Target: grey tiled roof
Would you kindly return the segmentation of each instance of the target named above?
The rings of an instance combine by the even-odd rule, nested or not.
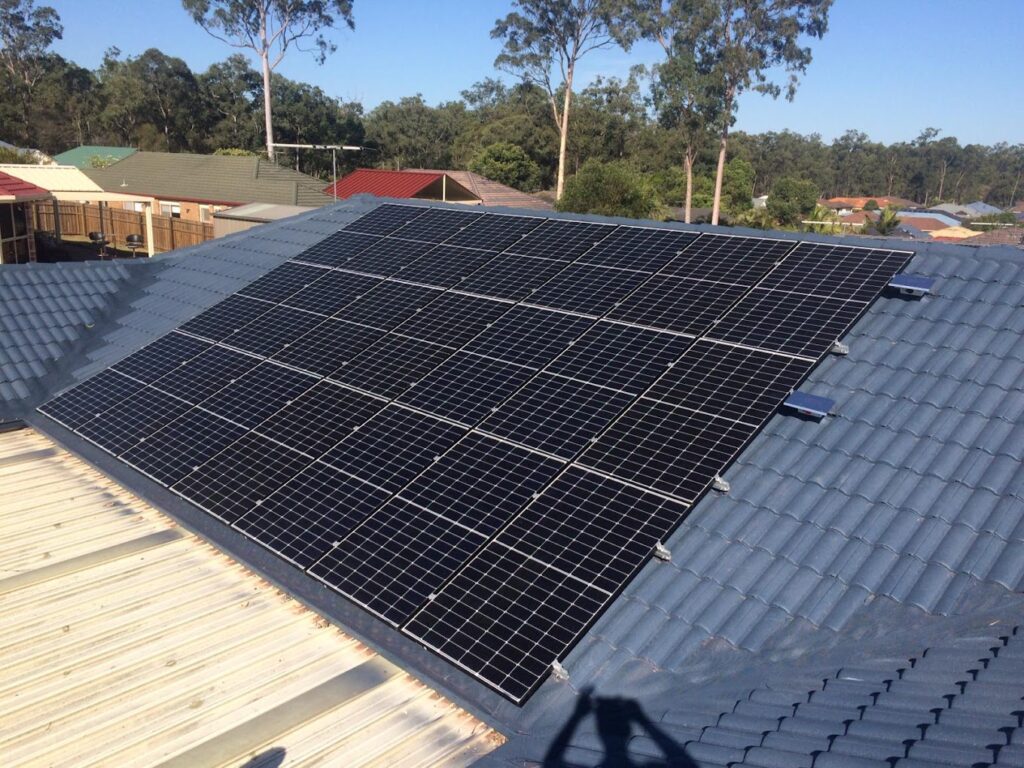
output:
[[[636,699],[651,720],[698,765],[829,766],[1020,765],[1024,630],[1017,629],[1024,611],[1024,315],[1024,262],[1016,248],[920,244],[909,271],[937,277],[933,295],[920,300],[881,297],[845,339],[851,353],[822,362],[801,389],[837,400],[837,414],[820,423],[776,415],[725,475],[732,489],[703,499],[668,541],[672,561],[651,560],[564,662],[570,680],[547,682],[523,709],[482,699],[491,716],[516,737],[486,760],[495,766],[540,761],[583,689]],[[328,234],[379,200],[354,200],[155,259],[152,274],[129,280],[130,290],[112,306],[61,379],[46,378],[40,394],[102,369]],[[590,717],[567,740],[565,764],[593,765],[601,761],[601,736]],[[657,739],[636,730],[630,745],[636,754],[660,754]]]

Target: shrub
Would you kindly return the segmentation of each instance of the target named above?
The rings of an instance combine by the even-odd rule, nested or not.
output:
[[[584,164],[577,174],[567,180],[563,196],[555,205],[559,211],[639,218],[658,218],[662,216],[662,207],[654,188],[646,177],[622,161],[607,163],[592,160]]]
[[[538,188],[541,175],[541,169],[522,148],[510,143],[503,142],[488,145],[474,157],[469,166],[469,170],[487,178],[523,191],[530,192]]]

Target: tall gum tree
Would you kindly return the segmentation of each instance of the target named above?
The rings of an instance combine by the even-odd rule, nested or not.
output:
[[[681,0],[685,6],[687,22],[678,32],[681,45],[691,46],[698,71],[716,81],[721,92],[724,117],[720,122],[719,147],[711,223],[718,224],[729,133],[739,95],[750,90],[776,98],[781,95],[792,101],[801,75],[812,60],[811,47],[801,44],[805,38],[821,38],[827,30],[828,14],[833,0]],[[783,85],[772,80],[773,71],[780,68],[789,75]]]
[[[494,62],[498,68],[520,77],[523,81],[543,87],[548,95],[553,119],[559,134],[559,146],[556,187],[556,199],[560,199],[564,191],[566,158],[573,82],[578,61],[589,52],[613,45],[618,41],[628,47],[629,39],[623,32],[621,21],[624,3],[617,0],[515,0],[513,12],[497,21],[491,33],[491,38],[504,40],[504,48]]]
[[[252,50],[260,58],[263,81],[264,115],[268,158],[274,161],[271,79],[271,74],[292,46],[300,50],[302,41],[311,39],[315,59],[322,65],[328,55],[336,50],[336,45],[324,38],[323,31],[334,27],[337,16],[350,30],[355,28],[352,13],[353,0],[182,0],[182,4],[194,21],[212,36],[233,47]]]

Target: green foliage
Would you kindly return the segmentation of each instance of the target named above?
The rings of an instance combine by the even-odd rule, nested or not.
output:
[[[489,145],[476,155],[469,166],[469,170],[491,179],[523,191],[531,192],[539,188],[540,168],[522,148],[510,143],[504,142]]]
[[[888,235],[895,231],[900,222],[897,214],[899,210],[893,206],[889,206],[880,212],[879,219],[875,221],[872,227],[877,234],[882,235]]]
[[[777,182],[769,195],[766,208],[772,218],[784,227],[798,227],[801,221],[808,217],[814,210],[817,204],[818,191],[813,182],[786,177]]]
[[[0,146],[0,163],[7,164],[33,164],[36,162],[29,153],[23,152],[13,148],[4,147]]]
[[[753,165],[748,161],[740,157],[735,157],[726,164],[723,185],[722,198],[722,208],[726,211],[735,215],[752,208],[752,199],[755,180],[755,171]]]
[[[972,224],[997,223],[1018,225],[1018,220],[1016,214],[1010,211],[985,215],[972,220]],[[987,226],[980,229],[990,229]]]
[[[878,203],[875,199],[870,199],[865,202],[864,209],[866,211],[874,211],[879,210],[880,207]]]
[[[244,157],[259,156],[260,153],[247,149],[236,147],[217,148],[213,154],[219,156],[240,156]]]
[[[559,211],[639,218],[654,218],[662,216],[662,209],[655,190],[648,180],[625,162],[602,163],[598,161],[590,161],[583,165],[577,174],[567,180],[563,197],[555,204]]]

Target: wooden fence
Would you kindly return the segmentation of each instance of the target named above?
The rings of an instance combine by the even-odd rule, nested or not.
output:
[[[146,239],[145,214],[106,206],[102,207],[102,224],[100,219],[101,211],[100,205],[70,202],[59,202],[56,209],[61,223],[59,229],[62,236],[77,236],[88,237],[88,232],[103,231],[112,247],[125,248],[126,236],[136,234]],[[168,216],[153,214],[153,234],[155,251],[161,252],[199,244],[213,238],[213,224],[185,221]],[[57,232],[54,203],[37,203],[34,207],[34,224],[37,231]]]

